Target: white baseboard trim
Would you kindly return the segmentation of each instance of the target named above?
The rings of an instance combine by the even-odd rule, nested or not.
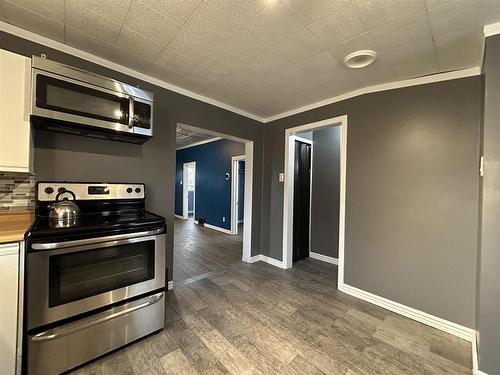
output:
[[[185,220],[183,216],[175,214],[174,213],[174,217],[177,218],[184,220]]]
[[[361,299],[414,320],[440,330],[461,338],[470,342],[472,342],[475,335],[475,330],[460,325],[418,310],[365,291],[346,284],[339,285],[339,290],[350,295]]]
[[[232,234],[230,230],[213,225],[206,223],[203,226],[207,228],[215,230],[228,234]],[[198,221],[196,220],[194,220],[195,224],[198,224]]]
[[[260,254],[259,255],[253,256],[248,260],[248,263],[254,263],[260,261],[265,262],[279,268],[286,269],[286,268],[283,262],[267,256]]]
[[[173,280],[169,281],[168,280],[167,290],[172,290],[174,286],[173,285]]]
[[[488,374],[480,370],[479,369],[479,364],[478,359],[479,355],[478,350],[478,333],[479,332],[475,331],[471,347],[472,347],[472,364],[473,362],[472,370],[472,374],[475,375],[488,375]]]
[[[338,258],[331,257],[329,256],[325,256],[325,255],[310,251],[309,253],[309,257],[314,259],[326,262],[332,264],[338,265]]]

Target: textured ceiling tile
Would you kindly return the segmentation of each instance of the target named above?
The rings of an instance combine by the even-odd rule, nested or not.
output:
[[[146,74],[151,68],[153,64],[152,62],[147,60],[140,57],[136,54],[131,54],[119,49],[115,49],[113,53],[114,55],[114,61],[120,64],[130,68]]]
[[[427,10],[446,4],[456,0],[424,0],[425,4]]]
[[[500,21],[500,1],[496,0],[483,0],[479,2],[467,0],[458,0],[432,9],[428,12],[432,30],[434,35],[441,34],[453,31],[470,29],[484,26],[486,24]]]
[[[373,64],[367,67],[360,69],[351,69],[349,70],[352,75],[365,86],[377,85],[378,84],[396,81],[397,80],[396,76],[391,67],[386,61],[384,61],[383,57],[379,57]]]
[[[143,3],[149,6],[158,11],[168,18],[181,25],[183,25],[194,12],[201,2],[203,0],[139,0]]]
[[[247,24],[258,14],[267,6],[271,4],[274,0],[210,0],[210,4],[214,6],[220,12],[226,17],[233,18],[241,27]]]
[[[303,30],[298,33],[292,34],[278,44],[274,46],[274,50],[283,58],[289,61],[294,62],[300,61],[306,59],[312,55],[319,53],[324,48],[310,33],[305,30]]]
[[[176,72],[184,75],[190,73],[194,64],[189,58],[174,51],[167,49],[160,55],[158,61],[155,62],[168,68]]]
[[[190,19],[186,23],[184,27],[197,35],[203,35],[213,40],[214,43],[219,43],[224,41],[227,39],[240,27],[237,21],[236,17],[230,17],[225,15],[213,6],[211,6],[209,2],[203,2],[198,8]]]
[[[74,2],[79,3],[83,6],[94,11],[99,14],[105,17],[121,24],[123,21],[130,7],[132,0],[64,0],[68,3]]]
[[[164,81],[172,84],[176,84],[174,82],[180,81],[180,80],[182,76],[181,74],[173,71],[167,67],[157,64],[154,63],[149,66],[149,68],[146,72],[147,74]]]
[[[337,45],[345,41],[365,33],[367,29],[355,10],[351,5],[319,21],[308,27],[308,30],[312,33],[327,46],[332,46]]]
[[[286,8],[277,2],[266,8],[246,26],[248,30],[270,45],[276,45],[291,35],[298,33],[303,30],[303,26],[298,21],[290,12],[287,8]]]
[[[349,91],[361,87],[361,84],[327,51],[324,51],[318,54],[298,63],[297,66],[301,71],[332,91],[344,90]]]
[[[115,56],[115,50],[114,45],[101,40],[66,25],[65,32],[65,43],[71,46],[93,54],[111,61],[113,61]]]
[[[33,12],[44,16],[60,23],[64,23],[64,0],[52,0],[48,1],[44,0],[8,0],[16,5],[27,9]]]
[[[390,23],[409,16],[420,13],[425,12],[425,5],[423,0],[386,0],[382,1],[374,0],[358,0],[355,4],[355,6],[369,30],[385,24]]]
[[[456,32],[452,32],[445,34],[441,34],[434,37],[435,46],[437,54],[439,66],[441,71],[448,71],[479,66],[481,62],[481,58],[483,39],[482,29],[474,29],[472,30],[468,30]]]
[[[21,7],[19,7],[10,2],[5,2],[3,5],[3,9],[5,13],[6,20],[10,23],[30,31],[57,41],[64,42],[64,24],[57,22]]]
[[[318,0],[314,1],[308,0],[283,0],[282,3],[306,26],[325,17],[330,13],[340,10],[351,3],[353,0]]]
[[[389,62],[396,75],[399,80],[412,78],[440,72],[439,70],[432,40],[429,37],[429,40],[414,42],[399,46],[386,50],[382,51],[380,59]]]
[[[371,31],[377,41],[380,41],[380,45],[386,48],[420,40],[425,40],[430,38],[432,34],[429,21],[426,12],[419,14],[380,27]]]
[[[68,1],[66,4],[66,25],[85,33],[93,36],[109,43],[115,43],[121,29],[121,25],[118,23],[110,20],[90,10],[81,6],[81,3]]]
[[[4,2],[4,0],[0,0],[0,20],[5,20],[6,18],[6,17],[3,6]]]
[[[123,25],[163,45],[167,45],[172,39],[176,32],[179,30],[180,26],[169,19],[160,13],[146,5],[140,2],[134,2],[131,7],[124,21]]]
[[[219,44],[216,43],[220,40],[215,41],[209,38],[205,35],[198,35],[186,29],[181,29],[175,36],[167,48],[190,58],[195,63],[207,59],[212,54]]]
[[[162,51],[163,51],[164,47],[156,42],[147,38],[140,34],[139,34],[132,30],[125,27],[123,27],[121,31],[117,40],[117,47],[122,50],[129,54],[133,54],[141,57],[145,59],[153,62],[157,60]]]

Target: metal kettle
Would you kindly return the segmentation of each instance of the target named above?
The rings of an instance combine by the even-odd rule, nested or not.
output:
[[[49,220],[62,223],[62,226],[66,226],[65,223],[69,225],[74,224],[80,215],[80,210],[78,206],[72,201],[71,201],[66,197],[59,201],[60,196],[65,193],[70,193],[75,201],[76,197],[72,191],[64,189],[57,194],[55,198],[55,202],[48,207],[49,211]]]

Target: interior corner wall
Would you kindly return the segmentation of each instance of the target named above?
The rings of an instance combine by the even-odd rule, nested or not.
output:
[[[500,59],[500,36],[494,36],[486,39],[484,66],[485,82],[483,133],[484,176],[482,182],[481,239],[479,274],[478,318],[479,344],[478,362],[480,370],[491,375],[500,373],[500,326],[499,322],[500,312],[500,176],[500,128],[499,124],[500,112],[500,67],[498,63]]]
[[[333,126],[317,130],[312,132],[313,143],[312,164],[311,221],[311,228],[310,251],[334,258],[338,258],[339,226],[340,194],[340,148],[341,144],[340,133],[340,126]]]
[[[260,252],[260,241],[262,145],[263,132],[261,123],[218,107],[197,100],[62,52],[0,31],[0,48],[29,57],[44,53],[50,59],[112,78],[144,89],[154,93],[154,137],[142,145],[137,145],[83,137],[39,130],[35,130],[34,167],[37,180],[111,181],[126,182],[144,182],[146,186],[146,209],[166,217],[167,222],[166,255],[167,262],[168,280],[172,280],[173,254],[173,226],[175,191],[176,125],[180,123],[244,139],[254,141],[252,216],[252,230],[251,247],[252,256]]]
[[[175,211],[176,215],[183,216],[183,187],[182,183],[183,175],[183,163],[196,162],[195,193],[195,220],[201,217],[205,218],[207,224],[230,230],[231,224],[231,185],[232,179],[239,176],[232,176],[231,157],[245,154],[245,144],[243,143],[224,139],[200,145],[179,150],[176,153],[176,177],[175,200]],[[226,181],[225,174],[229,173],[230,179]]]
[[[345,280],[347,284],[470,328],[475,327],[475,309],[478,219],[480,126],[482,107],[482,77],[472,77],[409,87],[364,95],[318,108],[266,124],[264,130],[262,254],[281,260],[283,245],[283,185],[278,178],[284,167],[285,129],[347,114],[347,147],[345,265]]]

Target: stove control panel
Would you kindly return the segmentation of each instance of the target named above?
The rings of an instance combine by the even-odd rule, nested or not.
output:
[[[77,183],[55,182],[40,182],[37,186],[37,201],[54,201],[59,193],[59,200],[67,199],[72,200],[74,194],[77,200],[107,200],[130,199],[145,199],[145,184],[139,184],[104,183]]]

